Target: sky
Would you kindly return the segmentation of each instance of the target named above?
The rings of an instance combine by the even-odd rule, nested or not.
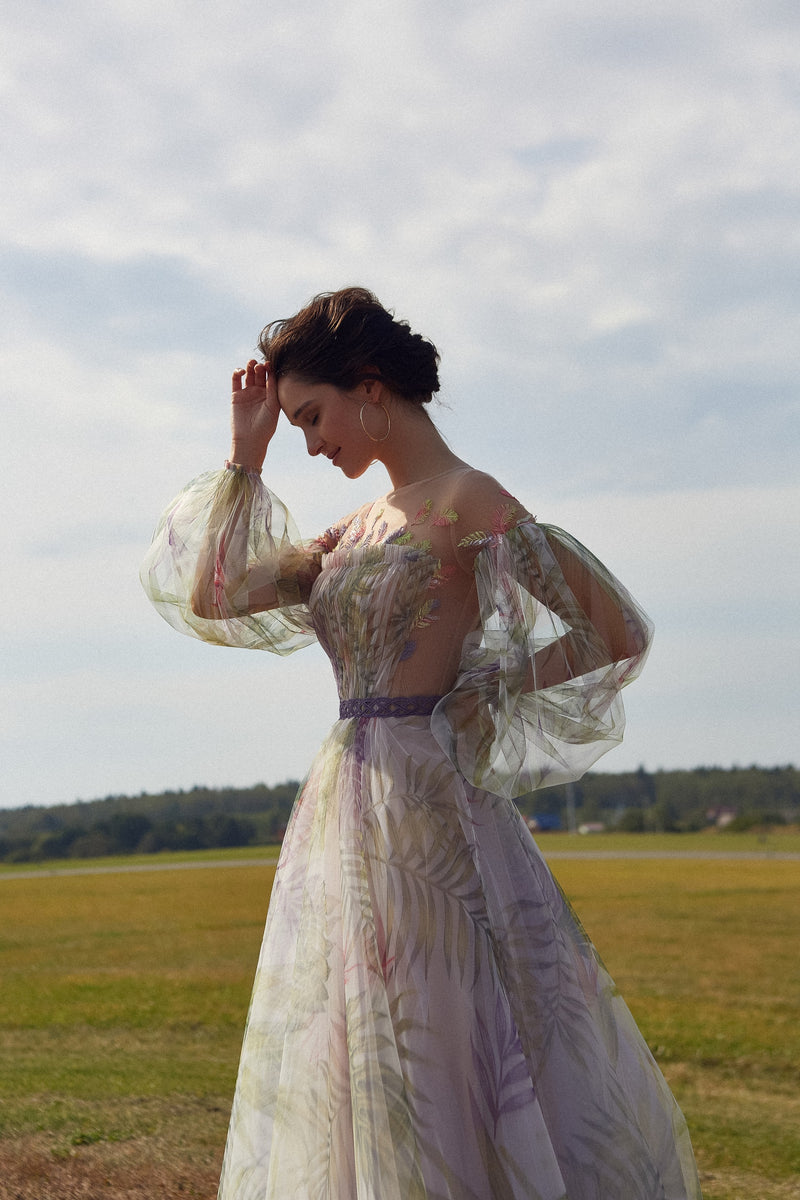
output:
[[[301,778],[338,709],[329,666],[316,646],[286,658],[208,646],[173,632],[147,603],[137,573],[159,513],[189,479],[226,459],[230,371],[250,358],[262,325],[297,311],[314,293],[360,282],[439,347],[443,388],[433,415],[458,455],[496,476],[542,519],[570,530],[620,577],[654,619],[657,637],[645,674],[627,693],[627,740],[598,766],[609,771],[798,763],[800,495],[800,9],[795,0],[504,0],[479,4],[469,0],[227,0],[224,6],[173,0],[27,1],[0,16],[0,135],[4,180],[0,199],[2,554],[5,601],[0,608],[0,806],[54,803],[199,785],[245,786]],[[264,475],[309,538],[387,486],[378,466],[354,483],[306,454],[301,433],[285,426],[271,445]]]

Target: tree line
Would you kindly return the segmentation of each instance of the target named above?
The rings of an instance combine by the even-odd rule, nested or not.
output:
[[[779,826],[800,821],[800,771],[792,766],[766,768],[755,766],[744,768],[701,767],[691,770],[647,772],[642,766],[635,772],[612,774],[590,773],[568,788],[564,786],[544,789],[522,798],[519,805],[527,816],[553,817],[557,827],[567,827],[568,802],[573,804],[577,823],[601,823],[608,829],[631,832],[697,832],[715,825],[735,832],[766,825]]]
[[[127,796],[111,796],[98,800],[46,807],[32,806],[0,811],[0,861],[21,862],[63,858],[87,858],[126,854],[147,854],[167,850],[193,850],[279,843],[282,839],[299,783],[289,780],[272,788],[262,784],[244,789],[195,787],[189,790]]]
[[[65,805],[0,810],[0,861],[23,862],[180,850],[249,846],[281,842],[299,784],[290,780],[272,787],[262,784],[244,789],[195,787],[189,790],[107,798]],[[800,771],[792,766],[766,768],[754,766],[744,768],[705,767],[681,771],[590,773],[574,785],[542,789],[517,801],[524,816],[537,819],[542,828],[568,828],[574,813],[575,822],[601,824],[606,828],[636,832],[661,831],[689,832],[724,823],[730,831],[800,822]]]

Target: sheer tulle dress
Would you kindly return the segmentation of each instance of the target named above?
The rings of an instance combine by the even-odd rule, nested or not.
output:
[[[554,881],[512,799],[539,786],[576,779],[623,735],[620,692],[640,671],[651,636],[648,621],[627,592],[588,551],[564,532],[538,522],[490,476],[460,467],[366,505],[311,543],[298,540],[285,507],[254,474],[229,469],[196,478],[164,513],[141,575],[148,594],[169,624],[212,643],[289,653],[317,638],[331,659],[343,706],[298,795],[280,855],[246,1029],[219,1193],[222,1200],[692,1200],[701,1195],[685,1122],[623,1001]]]

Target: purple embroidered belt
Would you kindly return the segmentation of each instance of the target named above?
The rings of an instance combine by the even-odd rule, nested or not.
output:
[[[432,695],[417,696],[374,697],[345,699],[340,701],[339,716],[341,720],[356,718],[372,718],[418,716],[430,716],[442,696]]]

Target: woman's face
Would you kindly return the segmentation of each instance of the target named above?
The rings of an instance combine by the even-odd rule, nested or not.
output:
[[[308,453],[313,456],[324,455],[349,478],[358,478],[375,459],[374,446],[363,430],[359,417],[361,407],[368,398],[364,383],[348,393],[330,384],[310,384],[288,373],[278,380],[278,398],[281,407],[291,424],[301,429],[305,437]]]

